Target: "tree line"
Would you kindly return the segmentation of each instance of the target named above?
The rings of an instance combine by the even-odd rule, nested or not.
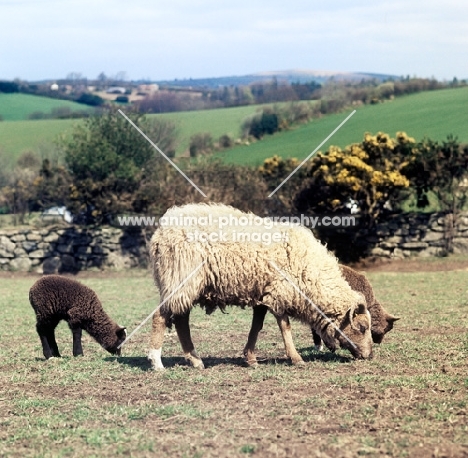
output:
[[[440,89],[457,86],[466,85],[466,81],[440,82],[434,79],[420,78],[412,78],[408,77],[393,80],[365,79],[358,81],[342,81],[331,79],[322,84],[313,81],[288,83],[274,78],[270,81],[234,86],[225,86],[217,88],[193,88],[161,87],[160,90],[146,96],[142,99],[132,102],[133,108],[144,113],[161,113],[209,109],[281,102],[321,100],[319,113],[324,114],[336,112],[349,105],[376,103],[398,96],[417,92]],[[9,81],[0,81],[0,93],[25,93],[73,101],[92,107],[100,107],[118,102],[128,102],[128,96],[118,96],[114,102],[106,101],[89,89],[91,87],[102,90],[113,82],[125,86],[127,95],[137,90],[139,84],[110,79],[102,74],[94,81],[72,73],[67,79],[61,81],[58,90],[52,90],[50,84],[42,83],[29,83],[21,80]],[[42,119],[46,116],[35,113],[33,119]],[[77,117],[77,112],[69,113],[69,117]],[[87,116],[89,113],[82,111],[79,116]],[[66,117],[67,113],[63,112],[57,117]],[[64,86],[70,86],[73,90],[67,91]]]
[[[349,81],[336,81],[332,79],[323,84],[312,81],[305,83],[298,82],[289,84],[274,79],[268,82],[253,83],[245,86],[226,86],[215,89],[196,88],[190,89],[165,88],[134,103],[138,110],[147,113],[160,113],[209,109],[281,102],[321,100],[319,113],[326,114],[336,112],[349,105],[378,103],[399,96],[419,92],[446,88],[466,84],[462,82],[443,83],[434,79],[416,78],[407,77],[395,81],[391,80],[383,82],[376,79],[368,79],[357,82]]]

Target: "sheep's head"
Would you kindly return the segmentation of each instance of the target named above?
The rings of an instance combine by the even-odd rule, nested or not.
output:
[[[372,324],[371,329],[372,339],[374,343],[380,344],[384,338],[385,334],[393,329],[394,322],[400,319],[399,317],[396,317],[390,314],[382,307],[380,303],[376,302],[368,308],[371,315]]]
[[[341,325],[340,332],[337,329],[335,336],[342,348],[347,348],[356,359],[368,359],[373,357],[372,346],[371,323],[371,316],[365,305],[361,303],[356,307],[350,308],[346,314],[346,316]]]
[[[111,345],[106,347],[106,350],[111,354],[120,356],[121,354],[121,350],[120,345],[125,341],[127,334],[126,329],[125,327],[117,326],[115,330],[115,335],[112,336],[113,342]]]

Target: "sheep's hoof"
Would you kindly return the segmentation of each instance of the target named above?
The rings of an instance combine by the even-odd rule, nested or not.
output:
[[[257,368],[259,365],[257,360],[246,360],[246,362],[247,366],[253,368]]]
[[[161,373],[165,371],[166,369],[163,367],[158,367],[152,366],[152,370],[156,371],[157,372],[161,372]]]
[[[192,365],[196,369],[202,370],[206,368],[205,367],[203,363],[204,362],[200,362]]]
[[[293,365],[296,366],[304,367],[306,365],[304,361],[302,359],[300,360],[292,361]]]

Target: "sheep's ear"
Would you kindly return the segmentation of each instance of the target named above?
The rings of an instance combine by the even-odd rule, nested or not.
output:
[[[117,331],[116,332],[118,338],[126,338],[127,334],[126,329],[125,327],[119,327]]]
[[[366,305],[362,303],[360,303],[357,308],[355,312],[357,314],[365,314],[367,311]]]
[[[388,315],[386,318],[387,322],[392,323],[401,319],[401,317],[396,317],[392,315]]]
[[[357,311],[356,307],[352,306],[348,311],[348,318],[350,323],[350,327],[355,330],[357,330],[357,328],[354,324],[353,321],[357,313]]]
[[[368,313],[368,311],[366,305],[362,303],[359,303],[357,307],[351,307],[348,312],[349,314],[350,327],[355,330],[359,330],[359,328],[355,326],[354,321],[354,317],[355,319],[356,315],[360,315]]]

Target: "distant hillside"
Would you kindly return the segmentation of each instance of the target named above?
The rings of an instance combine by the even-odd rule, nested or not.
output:
[[[28,151],[34,152],[42,156],[47,156],[49,152],[53,155],[54,151],[54,140],[60,135],[65,135],[71,132],[74,125],[83,121],[80,120],[61,119],[52,119],[48,120],[20,121],[8,121],[0,122],[0,156],[10,158],[10,163],[13,163],[23,152]]]
[[[337,72],[305,70],[287,70],[281,71],[262,72],[246,75],[206,78],[165,80],[156,82],[161,86],[192,88],[215,88],[227,86],[237,86],[248,85],[257,82],[263,82],[270,81],[276,78],[279,82],[292,83],[303,83],[313,81],[319,83],[323,83],[331,79],[340,80],[358,81],[363,80],[373,80],[382,81],[390,79],[399,79],[399,77],[392,75],[388,75],[368,73]]]
[[[393,136],[400,130],[405,131],[417,140],[421,140],[424,136],[441,141],[449,134],[455,134],[462,143],[468,143],[468,110],[468,87],[438,90],[399,97],[391,101],[359,107],[357,113],[321,148],[324,152],[331,143],[343,147],[353,142],[360,142],[366,130],[372,133],[383,131]],[[241,146],[219,153],[219,157],[228,162],[241,164],[258,165],[266,158],[276,154],[285,157],[305,158],[345,117],[348,112],[328,115],[292,130],[265,137],[265,139],[249,146]],[[178,129],[179,142],[177,154],[181,154],[187,149],[190,136],[200,132],[210,132],[215,140],[222,134],[228,133],[234,138],[239,137],[241,121],[248,115],[255,112],[259,107],[252,106],[152,115],[174,121]],[[50,149],[57,135],[69,133],[80,120],[46,120],[44,121],[10,121],[0,122],[0,151],[14,159],[27,150],[43,153]]]
[[[248,106],[210,110],[170,113],[154,115],[149,115],[149,119],[158,117],[175,123],[178,135],[177,156],[185,153],[189,146],[190,136],[202,132],[209,132],[216,141],[222,134],[228,134],[233,138],[239,137],[241,124],[244,119],[260,108],[257,104]],[[0,152],[15,160],[25,151],[33,151],[41,154],[53,149],[53,143],[57,136],[71,133],[74,126],[82,122],[81,120],[65,119],[52,119],[48,120],[8,121],[0,122]]]
[[[72,112],[78,112],[89,111],[89,107],[78,103],[66,100],[54,99],[47,97],[18,93],[14,93],[8,94],[0,93],[0,119],[7,121],[13,121],[28,120],[32,116],[38,118],[45,118],[52,115],[59,117],[61,111],[69,113]]]
[[[362,140],[365,132],[375,133],[382,131],[394,137],[397,131],[404,131],[418,142],[425,137],[443,142],[449,134],[456,136],[461,143],[468,144],[468,86],[463,88],[438,90],[403,96],[387,102],[359,107],[354,115],[320,150],[325,152],[331,144],[343,147]],[[302,159],[308,156],[345,118],[351,110],[341,113],[328,115],[292,130],[274,134],[248,146],[240,146],[217,154],[227,162],[248,165],[260,165],[265,159],[274,155]]]

